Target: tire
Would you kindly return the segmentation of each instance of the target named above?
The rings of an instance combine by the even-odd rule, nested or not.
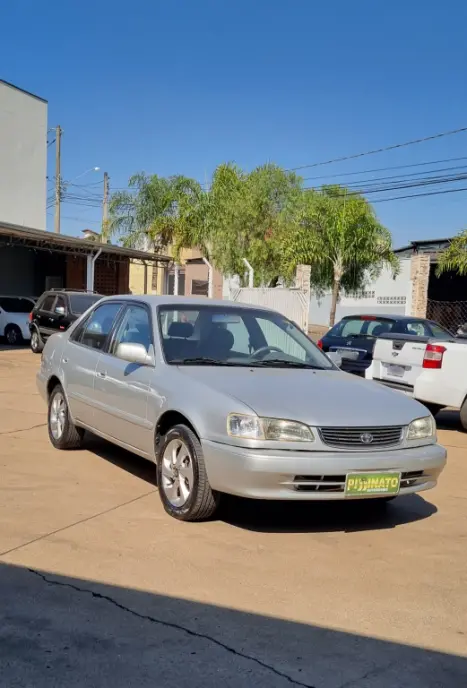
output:
[[[31,333],[30,347],[33,353],[38,354],[42,352],[44,347],[44,343],[37,329],[38,328],[34,328]]]
[[[57,384],[50,395],[48,409],[48,428],[49,438],[53,446],[58,449],[65,450],[80,448],[84,435],[84,430],[76,427],[71,419],[65,395],[62,386]]]
[[[427,402],[419,402],[422,403],[433,416],[434,418],[441,411],[443,407],[438,405]]]
[[[466,398],[463,403],[460,410],[460,419],[462,427],[464,431],[467,431],[467,398]]]
[[[8,345],[13,346],[20,345],[23,341],[23,337],[20,329],[17,325],[9,324],[5,329],[5,337]]]
[[[170,516],[183,521],[202,521],[211,518],[217,510],[220,500],[220,495],[212,491],[207,476],[201,444],[193,431],[185,425],[177,425],[168,431],[161,443],[157,463],[157,475],[160,497],[165,510]]]

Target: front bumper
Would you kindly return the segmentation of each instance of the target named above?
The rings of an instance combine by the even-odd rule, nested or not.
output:
[[[400,495],[408,494],[434,488],[446,462],[446,450],[437,444],[414,448],[361,453],[353,452],[296,452],[280,450],[254,450],[203,440],[202,444],[209,482],[214,490],[248,498],[278,500],[332,500],[355,499],[360,497],[346,497],[344,493],[345,477],[348,472],[395,471],[402,473]],[[384,497],[385,494],[361,497],[366,499]]]

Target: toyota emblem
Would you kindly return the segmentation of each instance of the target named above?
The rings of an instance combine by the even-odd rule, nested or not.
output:
[[[360,434],[360,439],[363,444],[371,444],[373,441],[373,436],[371,433],[367,432]]]

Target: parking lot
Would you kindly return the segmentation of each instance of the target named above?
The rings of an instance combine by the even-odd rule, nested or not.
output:
[[[45,406],[35,390],[35,373],[40,359],[27,349],[0,350],[0,621],[0,685],[10,687],[153,686],[246,686],[335,688],[444,687],[467,685],[467,435],[460,431],[455,412],[439,414],[440,440],[448,449],[448,465],[437,488],[420,496],[402,497],[382,512],[358,504],[262,504],[229,499],[218,521],[194,524],[176,522],[164,513],[158,498],[153,465],[91,437],[84,450],[66,453],[53,450],[47,436]]]

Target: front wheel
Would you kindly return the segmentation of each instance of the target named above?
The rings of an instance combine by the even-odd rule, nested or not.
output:
[[[58,449],[65,450],[77,448],[81,446],[84,435],[84,430],[76,427],[70,415],[69,410],[64,391],[60,384],[53,389],[49,399],[48,414],[48,431],[50,440],[53,446]]]
[[[162,503],[167,513],[173,517],[185,521],[197,521],[206,520],[213,516],[219,506],[219,494],[212,491],[207,476],[201,444],[194,432],[185,425],[177,425],[168,431],[161,444],[157,464],[157,473],[159,492]]]

